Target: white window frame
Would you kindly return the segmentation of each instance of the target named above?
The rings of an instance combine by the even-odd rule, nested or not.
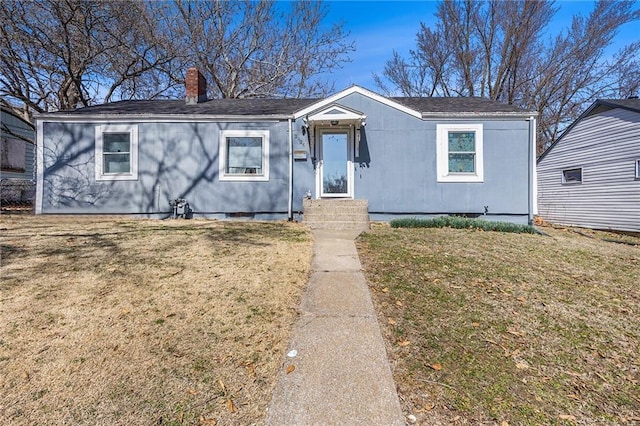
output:
[[[138,178],[138,125],[100,125],[95,127],[95,181],[102,181],[137,180]],[[104,145],[103,136],[106,133],[129,133],[130,137],[130,171],[126,173],[104,173],[103,168],[103,149]]]
[[[475,183],[484,181],[483,152],[483,124],[437,124],[437,182],[470,182]],[[449,132],[475,132],[475,173],[465,173],[449,172],[449,161],[448,138]]]
[[[561,181],[563,185],[577,185],[582,183],[584,178],[584,172],[582,167],[575,167],[571,168],[563,169],[561,173]],[[567,181],[565,176],[565,172],[573,171],[575,170],[580,170],[580,180],[578,181]]]
[[[635,162],[635,178],[636,180],[640,180],[640,159],[637,159]]]
[[[269,130],[221,130],[219,138],[219,181],[269,181],[269,156],[270,134]],[[260,137],[262,140],[262,174],[234,174],[226,173],[227,149],[227,137]]]

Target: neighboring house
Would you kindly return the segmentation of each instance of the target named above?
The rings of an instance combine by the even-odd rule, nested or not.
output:
[[[640,98],[619,100],[598,100],[585,111],[538,160],[538,213],[546,220],[552,223],[590,228],[640,232]]]
[[[39,150],[36,213],[110,213],[165,217],[170,213],[169,200],[186,198],[196,216],[219,217],[292,218],[302,210],[303,198],[368,200],[369,212],[375,220],[394,217],[460,214],[527,223],[533,219],[535,170],[535,113],[479,98],[386,98],[355,85],[325,99],[226,99],[206,100],[206,82],[194,68],[187,73],[187,101],[170,100],[117,102],[68,111],[40,115],[36,118]]]
[[[14,111],[2,105],[0,109],[0,201],[3,205],[18,203],[22,204],[33,203],[35,196],[35,135],[34,126]]]

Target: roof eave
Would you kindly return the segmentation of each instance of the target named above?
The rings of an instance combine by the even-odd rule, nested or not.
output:
[[[35,125],[29,121],[12,109],[7,107],[3,105],[0,109],[6,114],[8,114],[13,116],[31,127],[35,130]]]
[[[74,122],[97,121],[135,121],[142,122],[147,121],[182,122],[205,121],[283,121],[294,118],[292,114],[274,114],[252,115],[220,115],[198,114],[75,114],[53,113],[43,113],[34,117],[38,121],[57,121]]]
[[[422,119],[437,118],[437,119],[450,118],[503,118],[507,117],[512,118],[524,118],[537,117],[539,112],[533,111],[529,112],[525,111],[523,112],[422,112]]]
[[[621,104],[614,101],[598,99],[594,103],[594,107],[595,109],[597,103],[597,105],[603,105],[609,107],[613,109],[623,109],[635,112],[640,112],[640,109],[636,108],[632,106]],[[593,110],[593,108],[590,109]]]

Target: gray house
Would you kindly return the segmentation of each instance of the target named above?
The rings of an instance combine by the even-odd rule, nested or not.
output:
[[[541,217],[553,223],[590,228],[640,232],[640,98],[619,100],[598,100],[587,109],[538,160],[538,207]]]
[[[37,213],[107,213],[165,217],[170,213],[169,199],[186,199],[196,216],[215,217],[296,218],[303,210],[303,199],[335,205],[354,200],[361,203],[374,219],[408,216],[459,214],[526,223],[532,220],[534,204],[536,113],[479,98],[388,98],[356,86],[322,99],[206,99],[206,83],[195,68],[187,73],[187,100],[124,101],[37,116],[38,172]]]
[[[23,118],[15,111],[3,105],[0,109],[0,200],[3,204],[29,204],[33,202],[35,193],[35,132],[33,124]]]

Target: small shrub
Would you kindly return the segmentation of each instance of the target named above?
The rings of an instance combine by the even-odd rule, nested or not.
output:
[[[489,221],[481,219],[476,219],[453,216],[441,216],[431,219],[405,218],[399,219],[395,219],[390,222],[391,227],[396,228],[436,228],[448,227],[458,229],[480,229],[484,231],[492,231],[518,233],[528,233],[532,234],[536,233],[535,227],[528,225],[524,225],[507,222]]]

